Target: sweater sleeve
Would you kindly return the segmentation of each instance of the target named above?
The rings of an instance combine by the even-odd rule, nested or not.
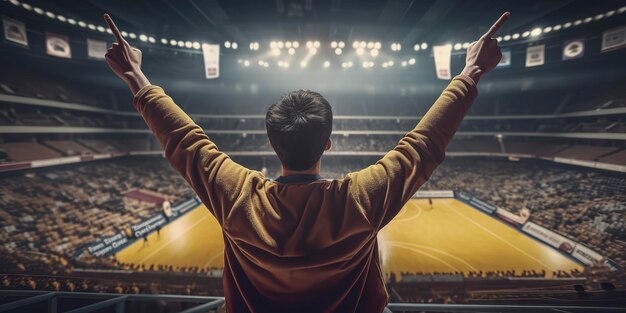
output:
[[[348,174],[345,179],[349,184],[351,199],[358,210],[368,218],[374,228],[378,230],[388,224],[421,186],[425,183],[438,165],[444,160],[446,147],[452,138],[477,95],[476,83],[468,76],[460,75],[454,78],[415,128],[404,136],[393,150],[389,151],[385,156],[374,164],[360,171]]]
[[[200,127],[158,86],[151,85],[143,88],[135,95],[134,105],[162,146],[171,165],[182,175],[199,197],[221,224],[243,187],[244,182],[251,171],[231,160],[225,153],[221,152]]]

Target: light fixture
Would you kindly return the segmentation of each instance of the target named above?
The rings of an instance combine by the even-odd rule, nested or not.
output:
[[[166,44],[168,43],[168,40],[164,38],[161,38],[160,42],[165,45]]]
[[[359,47],[359,42],[355,41],[354,41],[352,45],[353,48],[355,49]]]
[[[329,68],[330,66],[330,62],[329,61],[325,61],[323,64],[324,69],[325,68]]]
[[[414,58],[410,58],[408,61],[408,64],[413,65],[417,62],[416,61]]]
[[[53,13],[49,11],[46,11],[45,13],[47,17],[54,19],[56,15]]]
[[[247,60],[246,59],[243,63],[244,66],[247,67],[250,65],[250,62]]]
[[[44,14],[44,10],[38,7],[36,7],[33,9],[37,14],[42,15]]]
[[[231,47],[232,49],[236,50],[238,47],[238,43],[236,42],[232,42]]]
[[[548,33],[552,31],[552,27],[550,26],[546,27],[543,29],[543,31],[544,33]]]
[[[300,63],[300,67],[302,68],[306,68],[308,64],[307,63],[306,61],[301,61]]]
[[[338,43],[338,48],[339,48],[343,49],[345,46],[345,42],[341,41]]]
[[[62,22],[66,22],[67,20],[67,18],[66,17],[61,15],[57,15],[57,19]]]
[[[230,48],[231,46],[231,42],[229,41],[225,41],[224,43],[224,47],[226,48]]]
[[[530,31],[526,31],[522,33],[522,37],[525,38],[529,36],[530,35]]]
[[[147,35],[143,34],[140,34],[139,37],[140,41],[145,42],[147,41]]]
[[[72,25],[76,25],[77,23],[75,19],[69,18],[68,18],[67,22]]]
[[[274,48],[271,50],[271,54],[275,56],[279,56],[281,53],[280,49],[276,48]]]
[[[367,43],[367,48],[369,49],[373,49],[374,47],[374,42],[371,41]]]
[[[420,45],[419,44],[415,44],[413,48],[414,48],[414,51],[419,51],[420,49]]]
[[[176,46],[177,45],[177,41],[173,39],[171,39],[170,42],[169,42],[171,46]]]
[[[292,47],[292,43],[290,41],[286,41],[285,44],[285,48],[290,48]]]
[[[293,41],[292,43],[292,47],[297,49],[298,47],[299,49],[299,42],[297,41]]]
[[[556,31],[560,30],[562,27],[562,25],[558,24],[553,26],[553,30]]]
[[[378,49],[374,49],[370,50],[370,54],[372,57],[376,57],[380,54],[379,53]]]
[[[289,48],[288,50],[288,54],[290,55],[294,55],[296,51],[295,50],[294,48]]]
[[[181,48],[185,46],[185,42],[183,41],[178,41],[177,43],[178,47],[182,47]]]
[[[92,30],[96,30],[96,26],[93,24],[88,24],[88,28]]]
[[[364,48],[359,47],[358,49],[357,47],[356,54],[359,55],[363,55],[364,53]]]
[[[321,45],[319,41],[314,41],[313,45],[315,48],[319,48]]]
[[[102,26],[97,26],[97,30],[100,32],[104,32],[107,30]]]
[[[335,49],[336,47],[337,49],[338,45],[336,41],[332,41],[331,44],[331,48]]]
[[[454,50],[460,50],[462,48],[462,44],[460,43],[456,43],[454,46]]]
[[[374,47],[376,49],[381,49],[382,47],[382,46],[381,42],[375,42]]]
[[[406,61],[402,61],[401,64],[402,67],[406,67],[407,66],[407,62]]]
[[[315,48],[310,48],[309,50],[309,54],[314,55],[317,53],[317,49]]]
[[[193,46],[194,49],[200,49],[201,46],[199,42],[193,42],[192,46]]]
[[[530,36],[533,37],[539,36],[542,32],[542,29],[540,28],[535,28],[530,32]]]
[[[426,50],[428,48],[428,44],[426,43],[422,43],[421,46],[420,46],[422,50]]]
[[[511,40],[511,35],[508,35],[508,34],[504,36],[503,39],[504,41],[508,41]]]
[[[520,38],[520,34],[519,33],[515,33],[511,36],[513,37],[511,38],[515,40]]]
[[[193,47],[193,43],[190,41],[186,41],[185,43],[185,47],[190,49],[191,48]]]
[[[341,55],[342,53],[342,49],[340,48],[336,48],[335,50],[335,54],[337,55]]]
[[[590,22],[594,19],[592,17],[588,17],[583,20],[583,21],[585,24]]]

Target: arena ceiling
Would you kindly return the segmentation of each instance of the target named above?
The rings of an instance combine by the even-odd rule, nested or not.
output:
[[[32,4],[72,16],[76,16],[95,22],[100,21],[103,12],[111,13],[121,28],[129,28],[164,37],[183,37],[217,41],[234,40],[244,44],[251,41],[278,40],[393,40],[410,45],[416,42],[435,42],[452,39],[465,40],[466,34],[480,34],[505,10],[511,11],[514,17],[503,27],[505,32],[527,29],[536,25],[560,22],[575,17],[583,17],[603,12],[619,6],[625,1],[547,0],[326,0],[114,0],[105,1],[93,0],[78,1],[72,0],[43,1],[36,0]]]

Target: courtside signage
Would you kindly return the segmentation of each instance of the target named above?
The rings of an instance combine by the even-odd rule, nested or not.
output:
[[[576,243],[569,239],[556,233],[541,226],[532,222],[528,222],[521,228],[524,232],[544,242],[553,247],[565,252],[570,253],[575,249]]]

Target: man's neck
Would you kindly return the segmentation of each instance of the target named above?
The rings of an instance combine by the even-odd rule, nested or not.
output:
[[[311,169],[299,171],[293,170],[288,169],[281,165],[281,176],[302,175],[320,175],[320,162],[317,162]]]

